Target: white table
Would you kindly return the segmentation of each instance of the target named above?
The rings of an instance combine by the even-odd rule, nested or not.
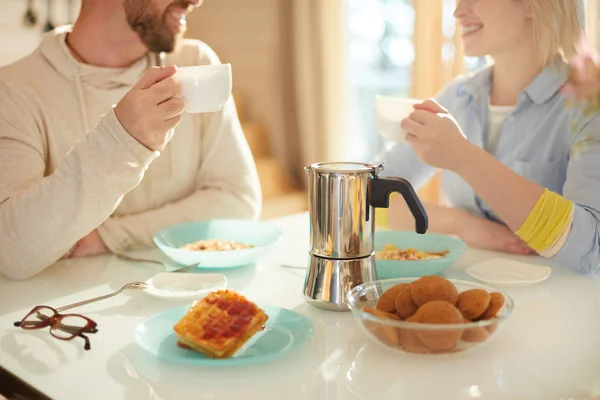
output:
[[[466,355],[434,359],[394,354],[372,343],[358,328],[350,313],[326,312],[304,304],[302,293],[304,270],[282,268],[281,264],[305,265],[309,243],[307,214],[270,221],[284,231],[284,241],[255,267],[228,270],[229,287],[242,293],[254,301],[290,308],[309,317],[315,322],[315,335],[306,346],[282,359],[252,366],[231,368],[204,368],[161,363],[139,348],[132,340],[132,331],[141,320],[151,315],[188,302],[160,300],[138,292],[127,292],[115,298],[73,310],[88,316],[98,322],[99,332],[90,336],[92,350],[84,351],[81,339],[64,342],[52,338],[48,332],[24,331],[12,325],[35,305],[59,306],[112,291],[129,281],[144,280],[162,270],[160,266],[120,261],[113,256],[63,261],[28,281],[10,281],[0,278],[0,365],[50,397],[57,400],[110,399],[326,399],[330,400],[357,399],[428,399],[588,399],[600,392],[600,282],[597,277],[581,276],[561,267],[555,267],[549,280],[536,285],[507,291],[516,302],[514,313],[486,347]],[[463,269],[476,262],[499,254],[470,250],[447,275],[454,278],[469,279]],[[548,262],[537,258],[527,258],[531,262]],[[158,251],[152,250],[148,254],[159,257]]]

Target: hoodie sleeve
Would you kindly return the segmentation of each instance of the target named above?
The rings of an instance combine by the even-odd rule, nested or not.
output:
[[[223,218],[255,219],[259,216],[262,202],[260,185],[255,163],[238,118],[233,98],[231,98],[221,111],[202,115],[203,144],[201,161],[196,177],[196,190],[187,197],[156,209],[134,214],[109,218],[98,229],[101,239],[112,252],[122,252],[131,248],[153,246],[152,235],[169,225],[196,220]]]
[[[46,171],[47,150],[41,126],[34,114],[34,107],[19,92],[0,82],[0,273],[12,279],[23,279],[33,276],[62,257],[77,241],[100,225],[115,209],[125,194],[139,184],[148,166],[159,154],[147,149],[128,134],[120,124],[112,109],[74,146],[58,168],[47,176]]]
[[[172,224],[206,219],[225,218],[258,219],[261,210],[262,202],[261,189],[255,162],[241,126],[234,101],[232,96],[219,112],[201,114],[201,132],[192,133],[202,135],[201,159],[196,174],[195,190],[188,196],[158,208],[134,214],[110,217],[98,229],[101,239],[112,252],[118,253],[134,248],[153,247],[153,234]],[[219,57],[208,45],[201,41],[187,39],[186,43],[189,59],[167,60],[181,65],[221,64]]]

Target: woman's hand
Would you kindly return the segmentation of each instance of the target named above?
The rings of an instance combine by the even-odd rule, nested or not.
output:
[[[578,99],[591,101],[597,104],[598,96],[600,92],[600,56],[594,47],[590,45],[583,32],[576,49],[576,54],[569,59],[569,77],[568,81],[563,87],[561,91],[564,95]]]
[[[401,127],[407,132],[406,139],[423,162],[435,167],[454,171],[461,168],[463,163],[468,162],[464,152],[477,148],[465,136],[455,120],[446,110],[433,100],[428,100],[414,106],[415,110],[406,118],[402,120]]]
[[[487,250],[498,251],[520,255],[532,255],[537,253],[532,249],[512,231],[506,226],[496,222],[470,215],[460,226],[458,232],[460,238],[470,246]]]

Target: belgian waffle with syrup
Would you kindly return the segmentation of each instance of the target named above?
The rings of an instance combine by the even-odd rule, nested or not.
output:
[[[194,303],[183,318],[173,328],[183,345],[213,358],[226,358],[231,356],[249,340],[254,334],[263,329],[268,317],[263,310],[240,294],[230,290],[219,290],[208,294],[205,298]]]

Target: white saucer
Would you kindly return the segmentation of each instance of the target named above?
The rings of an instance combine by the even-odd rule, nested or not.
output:
[[[198,298],[216,290],[225,289],[227,285],[227,280],[225,276],[221,274],[187,273],[167,273],[159,273],[153,276],[145,282],[150,286],[143,290],[151,296],[166,299]]]
[[[501,285],[528,285],[538,283],[543,281],[549,277],[551,273],[551,267],[525,263],[507,259],[497,258],[493,258],[474,265],[466,269],[466,272],[477,280],[490,284]]]

